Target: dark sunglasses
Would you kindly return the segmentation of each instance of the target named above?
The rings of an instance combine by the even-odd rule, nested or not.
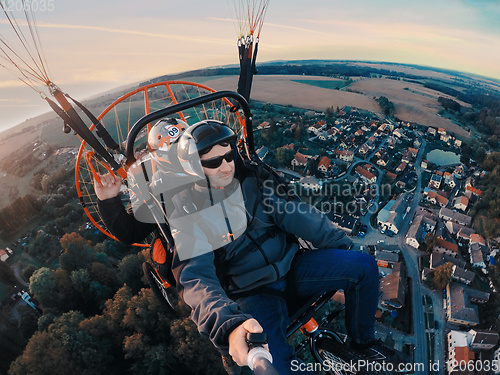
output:
[[[203,167],[211,169],[214,169],[219,168],[222,163],[224,159],[225,161],[229,163],[233,161],[234,159],[234,151],[233,149],[224,154],[224,155],[209,159],[204,160],[200,160]]]

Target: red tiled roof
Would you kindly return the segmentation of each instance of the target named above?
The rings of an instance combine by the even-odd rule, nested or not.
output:
[[[466,189],[468,191],[470,191],[475,194],[480,196],[482,193],[482,191],[478,189],[474,188],[470,186],[467,186]]]
[[[453,251],[458,254],[458,245],[454,244],[440,238],[437,238],[437,245],[440,247]]]
[[[330,166],[331,160],[326,156],[325,156],[321,158],[318,164],[318,169],[321,166],[325,166],[323,167],[328,168]]]
[[[356,172],[360,174],[364,177],[369,180],[373,179],[375,176],[375,175],[371,173],[362,167],[361,166],[357,166],[355,170]]]
[[[353,155],[353,151],[347,150],[341,150],[337,149],[333,152],[338,155],[349,156]]]
[[[479,243],[483,245],[485,245],[485,241],[483,237],[481,235],[477,234],[471,234],[470,238],[470,242],[473,243]]]
[[[295,155],[295,160],[300,164],[306,164],[307,162],[307,157],[304,155],[297,152]]]

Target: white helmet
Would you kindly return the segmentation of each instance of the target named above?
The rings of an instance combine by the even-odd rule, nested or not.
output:
[[[153,160],[163,167],[170,169],[172,166],[172,159],[171,155],[175,158],[177,157],[176,144],[182,134],[188,126],[184,121],[173,118],[166,118],[158,121],[150,130],[148,136],[148,149]]]

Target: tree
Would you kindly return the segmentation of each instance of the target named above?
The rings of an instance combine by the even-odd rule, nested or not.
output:
[[[221,362],[220,355],[212,344],[205,338],[200,335],[195,325],[189,317],[175,320],[171,326],[172,344],[172,349],[179,362],[185,365],[189,363],[189,367],[185,371],[194,374],[218,375],[223,373]]]
[[[131,254],[122,259],[119,264],[118,268],[118,272],[117,276],[120,283],[125,284],[129,287],[134,294],[138,292],[146,284],[141,280],[144,275],[142,269],[142,264],[144,261],[144,257],[140,254]]]
[[[431,253],[436,245],[437,245],[437,238],[435,234],[432,233],[428,233],[425,235],[424,242],[425,243],[427,248],[426,249],[427,252]]]
[[[30,278],[29,287],[30,293],[44,306],[53,306],[57,300],[55,296],[54,291],[56,288],[56,279],[54,273],[50,269],[46,267],[42,267],[33,273],[33,274]]]
[[[440,290],[444,289],[451,279],[451,274],[453,266],[452,262],[448,262],[445,264],[435,268],[432,272],[432,282],[436,288]]]
[[[37,323],[39,316],[37,312],[30,306],[24,305],[26,306],[21,306],[17,308],[19,314],[18,321],[18,327],[20,335],[27,341],[37,330]]]
[[[28,280],[29,280],[33,273],[37,270],[36,266],[29,264],[23,269],[22,274],[23,279],[27,281]]]
[[[293,149],[289,149],[284,147],[279,147],[276,151],[276,157],[280,164],[284,166],[290,166],[291,162],[294,158],[295,152]]]
[[[91,242],[89,240],[85,240],[82,236],[77,233],[73,233],[69,234],[65,234],[60,241],[62,246],[65,251],[60,255],[59,260],[61,268],[70,272],[77,269],[90,267],[92,259],[92,254],[93,250],[91,246]]]
[[[5,262],[0,261],[0,282],[4,283],[5,284],[13,286],[16,285],[17,281],[14,273],[10,266]]]
[[[62,315],[54,320],[45,331],[35,333],[29,341],[23,354],[14,361],[9,371],[10,375],[35,374],[65,375],[69,372],[87,375],[107,373],[112,373],[113,367],[111,366],[113,359],[109,353],[111,345],[107,338],[98,339],[79,327],[84,319],[82,313],[73,311]]]

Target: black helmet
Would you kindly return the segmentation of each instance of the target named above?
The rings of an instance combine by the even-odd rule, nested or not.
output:
[[[225,143],[232,144],[232,148],[237,148],[233,145],[237,142],[237,137],[233,130],[222,122],[215,120],[204,120],[190,126],[182,135],[178,142],[178,158],[185,172],[191,175],[195,175],[204,178],[204,174],[200,162],[200,156],[209,151],[214,146],[218,144]]]
[[[150,130],[148,136],[148,151],[150,152],[152,159],[156,161],[160,165],[164,167],[169,167],[171,163],[171,157],[168,155],[176,152],[171,148],[179,139],[181,135],[188,126],[186,123],[178,119],[172,118],[166,118],[158,121]]]

